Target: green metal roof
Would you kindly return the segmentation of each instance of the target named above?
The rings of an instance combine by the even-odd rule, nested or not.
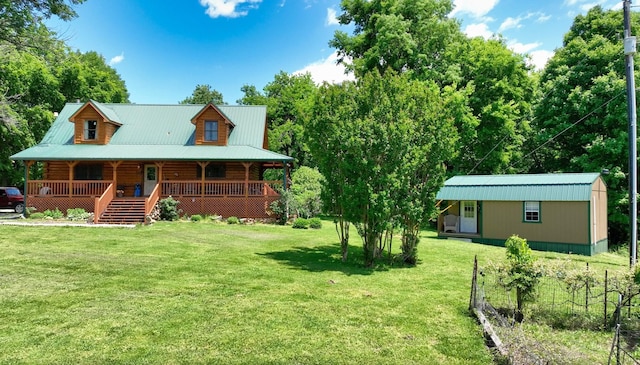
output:
[[[190,120],[206,106],[204,105],[181,104],[177,105],[114,104],[90,102],[111,120],[122,124],[115,133],[107,145],[74,144],[74,124],[68,120],[74,114],[85,104],[77,103],[67,104],[59,114],[40,144],[12,156],[12,160],[207,160],[258,161],[292,161],[291,157],[266,150],[262,148],[265,136],[266,106],[231,106],[225,105],[215,106],[235,125],[229,137],[227,146],[194,145],[195,127]]]
[[[530,174],[508,175],[478,175],[456,176],[448,179],[435,197],[441,200],[466,200],[489,201],[590,201],[592,186],[595,181],[600,178],[598,173],[558,173],[556,174]]]

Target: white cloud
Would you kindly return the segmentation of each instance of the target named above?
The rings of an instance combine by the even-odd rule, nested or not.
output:
[[[213,18],[224,17],[234,18],[247,15],[249,9],[256,8],[258,3],[259,3],[263,0],[200,0],[200,5],[207,7],[206,14]]]
[[[335,83],[340,83],[349,80],[355,80],[353,73],[345,74],[345,66],[341,64],[336,64],[338,57],[336,51],[324,60],[320,60],[304,67],[300,70],[293,72],[294,75],[301,74],[310,73],[312,79],[316,84],[320,84],[324,82]]]
[[[538,50],[536,51],[530,52],[529,54],[531,58],[531,63],[535,68],[537,70],[543,70],[548,61],[555,53],[556,52],[545,50]]]
[[[530,56],[529,57],[529,64],[533,66],[537,70],[542,70],[545,66],[547,62],[556,52],[545,50],[533,50],[543,45],[538,42],[524,44],[516,41],[508,42],[508,47],[516,53]]]
[[[498,4],[499,0],[454,0],[453,2],[454,8],[450,15],[452,17],[458,13],[463,14],[469,14],[474,17],[479,18],[483,17],[488,13]]]
[[[332,8],[328,8],[327,11],[326,25],[330,26],[331,25],[338,25],[340,24],[337,18],[337,14],[336,10]]]
[[[547,15],[543,13],[539,13],[538,15],[538,19],[537,17],[536,22],[541,23],[548,21],[550,18],[551,20],[551,15]]]
[[[493,36],[493,32],[490,31],[486,23],[480,23],[478,24],[471,24],[466,27],[463,32],[469,37],[472,38],[477,37],[481,37],[485,39],[489,39]]]
[[[123,61],[125,57],[124,56],[124,52],[123,52],[119,55],[115,56],[109,61],[109,65],[112,66],[118,64]]]
[[[520,28],[523,26],[519,23],[521,23],[522,19],[521,17],[515,18],[511,17],[507,17],[500,26],[498,30],[498,34],[506,30],[514,28]]]

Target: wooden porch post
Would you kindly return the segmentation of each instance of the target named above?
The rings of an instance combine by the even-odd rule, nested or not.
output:
[[[25,213],[26,211],[26,207],[28,206],[28,202],[27,201],[29,192],[28,189],[28,184],[30,177],[30,172],[29,174],[30,169],[34,162],[35,161],[24,161],[25,167],[25,174],[24,193]]]
[[[209,162],[198,162],[199,165],[201,169],[201,198],[204,198],[205,194],[205,180],[206,182],[205,173],[206,167],[208,166]]]
[[[160,187],[159,190],[159,196],[162,196],[163,192],[162,190],[163,176],[163,167],[165,163],[166,162],[156,162],[156,164],[158,167],[158,173],[157,180]]]
[[[68,168],[68,196],[71,197],[73,196],[73,185],[74,175],[73,171],[74,167],[78,164],[78,161],[70,161],[72,162],[67,162]]]
[[[110,161],[109,164],[111,165],[112,169],[112,184],[115,184],[115,189],[111,189],[113,190],[113,196],[115,197],[117,193],[117,188],[118,184],[117,183],[117,167],[123,162],[121,161]]]
[[[248,198],[249,192],[248,190],[249,186],[249,170],[251,166],[254,163],[248,162],[250,163],[245,163],[243,162],[242,164],[245,168],[245,180],[244,185],[245,205],[245,217],[249,216],[248,215]]]

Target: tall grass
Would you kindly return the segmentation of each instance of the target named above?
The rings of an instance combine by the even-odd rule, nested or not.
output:
[[[353,231],[348,263],[340,262],[340,247],[333,225],[326,221],[320,230],[295,230],[288,227],[265,225],[246,226],[208,223],[162,222],[132,229],[0,226],[0,363],[164,363],[283,364],[490,364],[493,358],[485,346],[479,326],[467,313],[473,255],[483,260],[504,256],[504,249],[448,240],[436,240],[432,232],[424,232],[419,249],[420,264],[414,268],[383,266],[370,270],[362,267],[360,241]]]

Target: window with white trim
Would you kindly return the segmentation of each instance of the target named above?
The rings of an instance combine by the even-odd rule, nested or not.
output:
[[[540,202],[536,202],[528,201],[524,203],[524,221],[527,222],[540,222]]]
[[[86,120],[84,123],[84,139],[87,140],[95,140],[97,137],[97,121],[95,120]]]

